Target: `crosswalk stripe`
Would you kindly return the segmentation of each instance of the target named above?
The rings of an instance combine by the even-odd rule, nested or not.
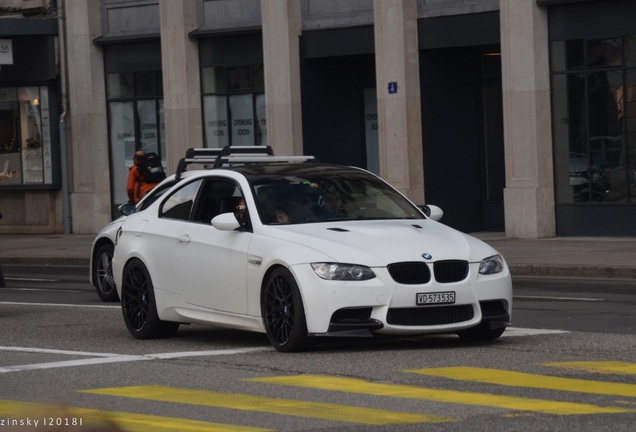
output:
[[[15,430],[49,430],[44,423],[51,421],[53,426],[64,426],[72,430],[79,430],[106,427],[115,425],[130,432],[272,432],[272,429],[257,428],[177,418],[111,411],[73,407],[64,407],[26,402],[19,402],[7,400],[0,400],[0,415],[7,425],[21,428]]]
[[[556,377],[487,368],[467,367],[450,367],[446,368],[417,369],[406,371],[414,373],[447,378],[458,380],[530,388],[556,390],[592,394],[599,394],[617,396],[636,397],[636,385],[621,383],[604,382],[587,380]]]
[[[375,383],[358,379],[343,378],[318,375],[294,375],[246,379],[246,381],[276,384],[290,386],[379,396],[422,400],[478,406],[485,406],[506,409],[561,415],[586,414],[600,414],[634,412],[636,410],[614,407],[604,407],[586,404],[546,400],[509,396],[501,396],[492,394],[435,389],[415,386],[379,383]]]
[[[589,372],[603,374],[635,375],[636,375],[636,363],[609,361],[605,362],[589,361],[582,361],[578,362],[559,362],[541,363],[542,366],[559,367],[582,370]]]
[[[250,411],[270,413],[294,416],[372,425],[406,424],[457,421],[450,417],[375,409],[343,405],[257,396],[161,386],[131,386],[127,387],[82,390],[88,393],[157,401]]]

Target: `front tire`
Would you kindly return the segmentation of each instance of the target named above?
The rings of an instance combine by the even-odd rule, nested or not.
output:
[[[105,302],[114,302],[119,300],[113,275],[112,266],[114,247],[113,243],[106,243],[100,247],[95,255],[93,270],[93,278],[98,296]]]
[[[125,266],[122,283],[122,296],[121,301],[123,316],[126,326],[131,335],[138,339],[148,339],[166,337],[174,335],[179,327],[179,323],[160,320],[158,316],[153,285],[148,271],[142,262],[138,260],[134,260]]]
[[[292,274],[286,268],[278,267],[270,273],[265,282],[262,295],[261,308],[266,332],[271,344],[280,352],[294,352],[301,351],[308,346],[308,335],[303,304],[298,286]]]

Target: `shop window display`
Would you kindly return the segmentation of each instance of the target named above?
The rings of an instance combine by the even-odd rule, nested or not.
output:
[[[220,148],[227,145],[242,146],[265,145],[267,130],[265,109],[263,67],[262,65],[233,67],[206,67],[202,69],[203,108],[206,146],[212,148]]]
[[[619,203],[636,202],[636,63],[636,35],[627,37],[589,40],[557,41],[552,43],[551,57],[552,63],[553,129],[557,203]]]
[[[47,87],[29,86],[26,87],[0,88],[0,172],[9,173],[2,182],[3,185],[40,185],[52,183],[52,171],[49,104]]]
[[[111,168],[113,195],[113,205],[125,203],[128,199],[126,188],[127,174],[133,163],[133,156],[136,150],[141,149],[147,153],[152,152],[157,153],[161,158],[165,167],[166,146],[164,132],[164,116],[162,92],[162,77],[160,71],[142,71],[144,72],[106,74],[106,84],[108,103],[109,129],[111,160],[113,164]]]

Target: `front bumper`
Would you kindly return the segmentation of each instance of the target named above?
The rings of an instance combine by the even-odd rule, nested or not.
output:
[[[292,268],[302,294],[308,332],[313,335],[360,330],[366,330],[380,334],[403,335],[450,333],[473,327],[482,323],[494,328],[506,327],[510,322],[512,313],[512,287],[510,275],[507,266],[502,273],[484,276],[478,273],[479,263],[469,264],[468,276],[460,282],[440,283],[433,278],[427,284],[409,285],[394,282],[386,268],[372,268],[377,277],[367,281],[343,282],[322,280],[314,273],[309,265],[299,265]],[[416,306],[417,293],[432,293],[455,291],[455,304],[430,305]]]

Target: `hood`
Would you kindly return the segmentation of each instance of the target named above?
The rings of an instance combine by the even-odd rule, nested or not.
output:
[[[423,254],[431,255],[429,262],[453,259],[477,262],[498,252],[481,241],[430,219],[424,220],[392,220],[335,222],[277,226],[266,226],[267,236],[294,243],[313,249],[329,257],[335,262],[362,264],[373,267],[381,267],[394,262],[415,261],[424,261]]]

